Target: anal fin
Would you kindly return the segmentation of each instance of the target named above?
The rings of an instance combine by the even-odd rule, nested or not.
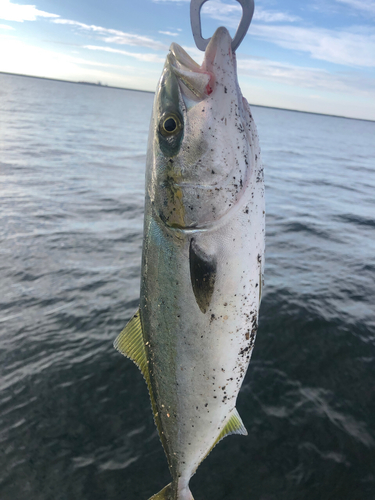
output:
[[[217,439],[214,444],[214,446],[225,437],[232,434],[249,435],[236,408],[234,408],[231,415],[229,419],[220,433]]]
[[[231,412],[227,419],[226,423],[223,428],[220,432],[217,438],[205,456],[202,460],[207,457],[215,446],[225,437],[232,434],[248,435],[248,433],[236,408],[234,408]]]

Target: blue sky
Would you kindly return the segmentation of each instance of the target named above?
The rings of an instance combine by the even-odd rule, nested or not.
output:
[[[191,32],[189,14],[190,0],[39,0],[23,1],[0,0],[0,71],[76,81],[85,81],[145,90],[155,90],[169,46],[172,41],[179,43],[200,63],[204,55],[195,46]],[[239,76],[243,93],[250,103],[375,120],[375,0],[316,0],[309,2],[298,0],[256,0],[254,17],[247,35],[237,51]],[[202,8],[203,35],[209,37],[219,25],[227,26],[233,36],[241,15],[241,5],[234,0],[209,0]]]

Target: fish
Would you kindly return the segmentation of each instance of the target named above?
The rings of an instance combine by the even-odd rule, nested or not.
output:
[[[135,362],[142,372],[148,387],[154,418],[167,459],[172,481],[149,500],[194,500],[188,483],[199,465],[221,439],[230,434],[246,435],[247,431],[236,408],[236,401],[250,361],[257,331],[263,283],[265,239],[265,215],[264,178],[257,130],[248,103],[242,95],[237,78],[236,57],[231,48],[232,39],[226,28],[219,27],[206,48],[203,62],[200,66],[176,42],[171,45],[155,95],[149,134],[146,167],[144,233],[141,272],[140,307],[113,344],[116,349]]]

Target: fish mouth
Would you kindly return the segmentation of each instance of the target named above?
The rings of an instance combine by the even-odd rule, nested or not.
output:
[[[197,64],[185,50],[181,46],[176,43],[172,43],[170,47],[170,52],[167,57],[171,69],[177,78],[181,89],[182,95],[186,103],[190,101],[199,102],[205,99],[213,93],[215,89],[216,80],[215,71],[215,62],[217,64],[217,59],[224,54],[225,57],[234,58],[231,48],[231,44],[232,40],[227,29],[223,27],[219,27],[215,32],[206,48],[204,59],[201,65]]]

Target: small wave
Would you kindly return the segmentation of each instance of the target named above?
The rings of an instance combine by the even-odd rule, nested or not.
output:
[[[364,264],[361,268],[361,270],[365,271],[366,273],[369,272],[375,272],[375,265],[369,264]]]
[[[336,217],[337,220],[354,224],[358,226],[364,226],[368,227],[375,228],[375,219],[373,219],[357,215],[349,214],[343,214],[345,215],[340,215]]]
[[[329,420],[333,425],[341,429],[358,441],[368,447],[373,447],[375,443],[373,439],[368,431],[364,422],[359,421],[352,416],[333,407],[329,400],[334,399],[333,394],[325,389],[321,388],[301,387],[298,392],[300,397],[298,399],[304,404],[312,405],[311,411],[317,414],[317,416],[323,416]]]
[[[324,230],[315,225],[308,225],[304,223],[294,221],[296,222],[291,222],[284,224],[284,232],[294,232],[299,233],[303,232],[322,238],[332,240],[334,239],[332,233]]]

